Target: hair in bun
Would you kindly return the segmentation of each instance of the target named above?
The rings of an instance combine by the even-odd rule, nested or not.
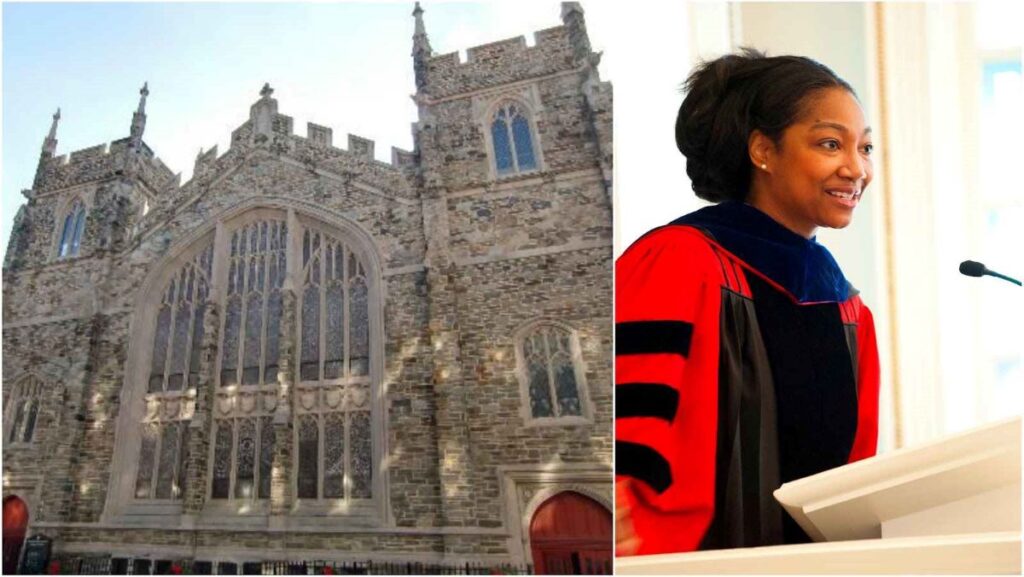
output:
[[[829,68],[809,58],[797,56],[768,56],[753,48],[742,48],[740,52],[702,63],[690,74],[684,86],[686,96],[678,112],[675,130],[677,147],[687,159],[686,169],[697,197],[713,202],[744,199],[748,196],[752,167],[748,153],[748,141],[752,132],[757,129],[778,144],[785,129],[796,121],[810,98],[823,89],[840,87],[855,95],[855,91]]]

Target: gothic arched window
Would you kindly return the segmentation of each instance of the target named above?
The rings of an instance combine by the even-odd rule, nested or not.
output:
[[[144,331],[151,356],[145,367],[146,413],[139,423],[134,495],[139,500],[175,499],[183,496],[189,429],[202,370],[215,380],[205,413],[212,417],[207,463],[207,505],[219,514],[266,514],[281,443],[290,443],[290,484],[300,506],[294,514],[327,515],[341,513],[369,519],[380,518],[386,496],[378,484],[381,434],[380,396],[373,394],[380,363],[373,360],[380,349],[370,311],[379,306],[370,256],[356,234],[282,209],[257,208],[220,223],[208,244],[182,263],[155,292],[146,317],[152,325]],[[219,319],[217,335],[204,335],[204,319]],[[286,413],[293,421],[287,438],[275,418]],[[202,352],[216,345],[217,356],[201,363]],[[284,338],[291,343],[292,364],[285,362]],[[206,314],[214,302],[219,315]],[[155,503],[138,503],[149,512]]]
[[[498,176],[502,176],[533,171],[539,169],[535,147],[535,140],[530,120],[522,106],[515,102],[509,101],[501,104],[494,113],[490,123],[491,140],[493,148],[496,172]]]
[[[534,323],[518,331],[517,346],[518,371],[524,405],[524,417],[539,424],[568,424],[590,420],[589,404],[583,379],[582,361],[577,337],[574,331],[561,325],[552,323]]]
[[[194,407],[194,397],[182,393],[197,388],[199,378],[200,348],[204,334],[203,317],[211,298],[213,246],[208,244],[177,270],[164,287],[156,314],[147,385],[146,412],[143,421],[134,495],[136,499],[179,499],[184,495],[189,427]]]
[[[302,238],[302,255],[300,304],[299,383],[297,389],[297,497],[301,499],[371,499],[373,495],[373,460],[371,427],[369,314],[367,273],[361,255],[345,242],[315,228],[306,228]]]
[[[29,443],[33,440],[38,419],[43,388],[41,383],[33,377],[27,377],[14,385],[5,405],[7,412],[4,421],[9,423],[4,441],[9,444]]]
[[[69,207],[64,215],[63,223],[60,229],[60,239],[58,245],[58,257],[62,258],[76,256],[78,255],[86,219],[86,208],[80,199],[76,199]]]

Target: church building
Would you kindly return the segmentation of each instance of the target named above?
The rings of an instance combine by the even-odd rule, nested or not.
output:
[[[539,573],[609,573],[612,553],[612,88],[600,79],[579,3],[565,2],[557,26],[519,37],[441,55],[433,53],[419,5],[413,13],[412,62],[418,111],[412,152],[393,148],[390,163],[375,160],[375,141],[354,134],[339,143],[330,128],[310,123],[301,137],[268,85],[256,86],[248,120],[232,132],[229,150],[201,152],[184,184],[145,141],[147,86],[143,86],[125,138],[58,156],[59,109],[45,138],[34,181],[17,215],[3,266],[3,458],[4,574],[37,557],[25,554],[35,535],[48,543],[47,568],[61,572],[132,573],[273,573],[300,563],[329,572],[346,563],[416,563],[424,567],[528,567]]]

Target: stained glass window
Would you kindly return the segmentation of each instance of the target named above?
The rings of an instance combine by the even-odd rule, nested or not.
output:
[[[263,417],[261,420],[259,476],[259,482],[258,499],[268,499],[270,496],[272,470],[275,439],[275,433],[271,417]]]
[[[491,121],[491,137],[494,153],[496,171],[499,176],[532,171],[538,168],[534,145],[534,138],[529,119],[516,103],[506,102],[497,109]]]
[[[310,229],[303,232],[301,277],[303,281],[300,328],[300,388],[325,386],[347,388],[363,387],[370,372],[369,295],[367,274],[361,259],[346,243],[321,231]],[[372,446],[369,411],[334,406],[319,408],[300,417],[302,423],[297,433],[299,465],[298,496],[305,499],[339,499],[372,498]]]
[[[256,427],[253,419],[239,419],[238,424],[238,437],[236,459],[235,498],[252,498],[255,480]]]
[[[324,430],[324,449],[325,453],[323,498],[343,498],[344,458],[344,413],[332,413],[327,415]]]
[[[139,499],[176,499],[182,496],[187,475],[188,437],[188,425],[186,421],[152,422],[143,425],[141,447],[136,478],[136,487],[135,496]]]
[[[350,413],[350,448],[352,455],[351,461],[352,475],[352,498],[368,498],[372,497],[371,483],[372,479],[371,433],[370,428],[370,411],[357,411]]]
[[[62,258],[78,255],[84,230],[86,217],[86,209],[80,200],[75,200],[66,213],[61,230],[61,235],[58,247],[58,256]]]
[[[513,119],[512,126],[512,130],[517,162],[520,171],[536,170],[536,164],[534,156],[531,132],[527,119],[518,113]]]
[[[212,370],[220,385],[212,402],[220,408],[214,426],[211,451],[209,493],[212,499],[243,500],[270,499],[273,484],[275,442],[288,442],[293,449],[293,493],[298,499],[327,500],[373,499],[374,467],[372,412],[364,399],[371,395],[370,281],[361,252],[353,250],[346,241],[299,220],[290,243],[284,215],[224,228],[223,249],[209,246],[181,268],[161,289],[159,302],[152,312],[154,323],[146,400],[159,406],[157,412],[150,412],[141,444],[138,496],[145,499],[181,498],[188,470],[187,442],[188,420],[175,418],[161,421],[160,402],[179,402],[181,394],[199,383],[201,357],[212,349],[218,352]],[[316,390],[314,408],[295,406],[294,437],[275,438],[272,410],[260,401],[254,407],[237,401],[244,398],[271,398],[245,388],[278,384],[281,336],[289,333],[295,336],[297,392]],[[222,312],[218,348],[202,349],[204,312],[218,299]],[[297,297],[291,326],[283,326],[284,304],[282,289],[289,274]],[[212,281],[213,250],[223,250],[223,278]],[[292,270],[288,269],[287,256],[292,251],[297,257]],[[222,293],[211,294],[210,285],[222,286]]]
[[[303,271],[304,285],[301,310],[301,352],[300,379],[305,382],[331,380],[353,376],[369,375],[369,341],[368,290],[365,270],[362,263],[344,243],[315,230],[306,230],[303,240]]]
[[[551,325],[540,325],[521,338],[520,351],[526,380],[525,384],[530,406],[530,414],[532,418],[583,416],[583,404],[580,397],[580,385],[578,381],[572,333],[559,327]]]
[[[145,425],[143,429],[142,445],[138,465],[138,469],[136,483],[136,498],[149,498],[151,494],[153,470],[156,457],[156,451],[158,435],[158,428],[154,425]]]
[[[178,427],[180,431],[178,474],[176,485],[173,491],[174,498],[184,495],[187,477],[188,467],[189,448],[188,444],[189,440],[189,427],[187,422],[180,422]]]
[[[506,110],[500,109],[492,123],[491,128],[497,173],[500,175],[508,174],[515,170],[509,138],[508,124],[506,118]]]
[[[216,432],[214,454],[211,497],[216,499],[223,498],[228,498],[229,494],[233,439],[233,428],[231,420],[218,420],[216,424]]]
[[[15,403],[15,419],[8,438],[10,443],[20,440],[22,428],[24,421],[27,400],[20,400]]]
[[[200,348],[203,335],[202,319],[209,296],[209,280],[211,276],[213,244],[195,256],[172,277],[163,293],[163,297],[156,316],[148,392],[157,393],[193,388],[197,385]]]
[[[221,386],[273,384],[277,382],[281,307],[281,287],[286,266],[287,224],[280,220],[262,220],[245,225],[232,232],[230,243],[230,260],[227,283],[227,300],[221,358]]]
[[[32,437],[38,412],[39,404],[37,400],[33,399],[33,400],[28,401],[28,411],[24,427],[22,434],[21,441],[26,443],[32,440]]]
[[[316,417],[305,415],[300,418],[298,434],[299,438],[298,457],[298,489],[297,494],[299,498],[310,498],[314,499],[318,497],[318,464],[319,459],[318,448],[319,431]]]
[[[13,443],[30,443],[34,437],[43,389],[42,383],[33,377],[29,375],[13,385],[5,407],[6,411],[5,422],[12,424],[7,432],[7,441]]]
[[[176,478],[175,468],[178,463],[178,448],[179,434],[176,424],[167,424],[162,430],[156,492],[155,496],[159,499],[168,499],[172,497],[172,485]]]

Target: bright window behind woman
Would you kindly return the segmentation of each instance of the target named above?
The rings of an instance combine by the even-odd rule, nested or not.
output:
[[[1024,157],[1019,141],[1024,129],[1024,84],[1022,80],[1020,16],[1024,11],[1019,7],[978,3],[976,37],[979,43],[981,92],[979,167],[981,187],[978,202],[981,206],[974,228],[981,260],[994,269],[1017,278],[1024,278],[1024,187],[1021,183],[1020,170]],[[1024,342],[1019,329],[1024,325],[1024,296],[1019,289],[1000,281],[985,278],[981,291],[981,334],[983,355],[980,361],[981,408],[986,421],[1021,413],[1024,408]],[[1019,15],[1014,17],[1006,13],[1007,8]]]
[[[1024,151],[1020,145],[1020,135],[1024,130],[1024,84],[1022,80],[1019,44],[1016,50],[982,49],[981,147],[980,151],[982,220],[979,224],[981,254],[993,268],[1016,278],[1024,277],[1024,257],[1020,254],[1024,243],[1024,191],[1020,179],[1020,167],[1024,159]],[[1021,291],[1000,283],[986,283],[982,290],[982,336],[984,340],[981,378],[987,398],[983,404],[990,418],[1020,413],[1024,403],[1024,342],[1019,329],[1024,325],[1024,308]],[[979,40],[992,32],[983,28],[992,22],[992,18],[979,17]]]

